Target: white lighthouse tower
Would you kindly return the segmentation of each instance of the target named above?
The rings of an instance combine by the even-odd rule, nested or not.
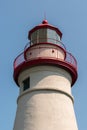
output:
[[[63,43],[61,41],[62,35],[61,31],[57,28],[49,24],[47,20],[43,20],[43,22],[39,25],[30,30],[28,34],[28,39],[31,41],[25,47],[23,52],[15,59],[14,64],[14,79],[20,90],[19,96],[17,100],[17,109],[15,121],[13,130],[78,130],[74,110],[73,104],[74,102],[73,97],[71,92],[71,88],[75,82],[77,78],[77,64],[75,59],[71,54],[67,52],[65,47]]]

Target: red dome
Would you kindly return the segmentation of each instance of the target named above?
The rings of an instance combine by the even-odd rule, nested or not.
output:
[[[48,24],[48,21],[47,20],[43,20],[42,23],[43,24]]]

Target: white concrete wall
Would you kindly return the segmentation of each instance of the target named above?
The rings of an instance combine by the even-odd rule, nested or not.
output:
[[[77,130],[77,126],[75,116],[73,105],[73,99],[71,93],[71,76],[66,71],[56,67],[48,66],[37,66],[22,72],[19,77],[19,81],[21,92],[20,90],[20,94],[18,98],[18,104],[15,122],[14,126],[14,130]],[[22,81],[29,76],[30,78],[30,89],[27,90],[23,92],[22,89],[23,86]]]
[[[55,43],[54,45],[48,44],[40,44],[38,45],[37,43],[37,46],[35,46],[29,49],[26,53],[26,59],[28,60],[35,59],[41,57],[45,58],[43,57],[48,58],[58,58],[63,60],[65,58],[65,54],[63,50],[56,46],[55,47]]]

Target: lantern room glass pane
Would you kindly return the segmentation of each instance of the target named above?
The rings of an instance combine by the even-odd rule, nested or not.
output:
[[[60,41],[60,37],[56,32],[56,31],[51,29],[47,29],[47,32],[48,42],[55,43],[56,43],[57,45],[58,41]]]
[[[32,33],[31,38],[31,44],[33,44],[37,43],[37,31],[36,31]]]
[[[43,29],[39,29],[32,33],[31,38],[31,45],[39,43],[49,42],[50,43],[59,44],[58,40],[59,41],[60,41],[60,37],[55,30],[50,29],[46,28],[41,28]]]
[[[47,42],[47,29],[43,28],[45,29],[39,29],[38,32],[38,39],[39,43],[46,42]]]

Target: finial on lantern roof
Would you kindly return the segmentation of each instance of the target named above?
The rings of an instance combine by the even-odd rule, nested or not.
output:
[[[46,12],[44,12],[44,21],[43,19],[42,24],[48,24],[48,21],[46,19]]]
[[[42,24],[48,24],[48,21],[46,19],[42,21]]]

